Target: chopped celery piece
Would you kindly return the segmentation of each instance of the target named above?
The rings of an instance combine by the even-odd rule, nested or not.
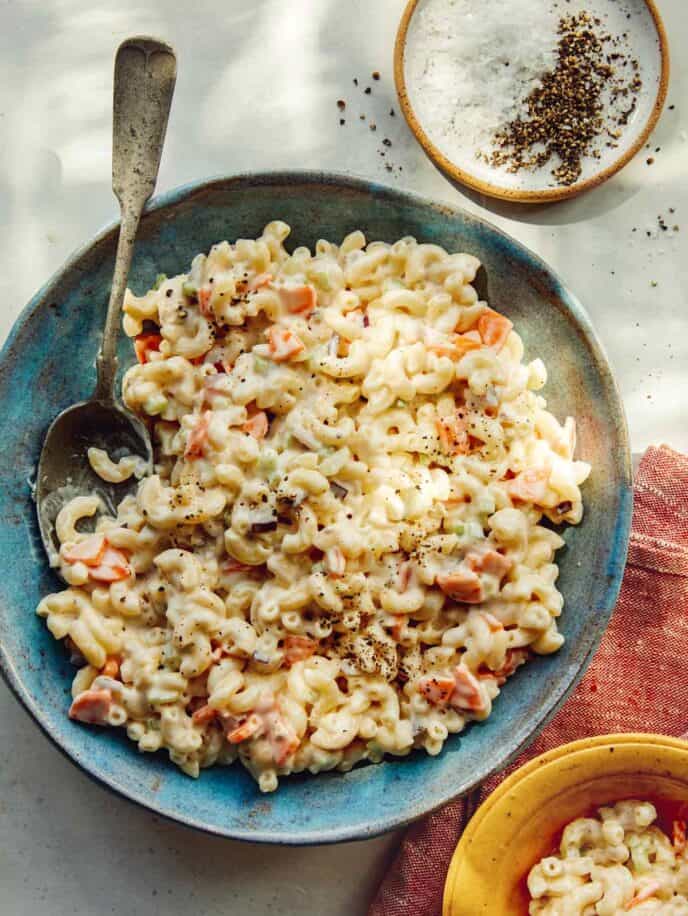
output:
[[[465,526],[463,523],[459,523],[454,525],[451,532],[460,537],[464,536],[465,530]]]
[[[400,399],[397,399],[395,407],[400,408],[404,408],[408,405],[407,404],[404,400]]]
[[[153,286],[153,290],[158,290],[162,285],[168,278],[166,274],[160,272],[157,276]]]
[[[260,356],[261,355],[254,354],[254,368],[257,373],[262,374],[266,374],[269,369],[270,364],[270,360]]]
[[[153,416],[161,414],[168,407],[168,400],[161,394],[154,395],[151,395],[145,402],[143,406],[146,413]]]
[[[649,837],[643,837],[633,834],[627,837],[626,842],[631,852],[631,858],[636,872],[641,873],[649,871],[652,867],[649,859],[650,845],[651,845]]]
[[[471,521],[464,524],[464,537],[473,540],[482,539],[484,536],[483,526],[477,522]]]
[[[183,295],[189,298],[196,298],[197,296],[198,290],[195,284],[187,279],[182,285],[182,289]]]
[[[319,288],[325,291],[330,291],[332,288],[327,270],[316,270],[313,274],[313,279]]]
[[[487,493],[476,500],[475,505],[476,510],[481,513],[493,514],[495,511],[495,502],[492,496]]]
[[[277,469],[278,456],[276,451],[272,449],[267,449],[259,456],[258,465],[261,470],[265,472],[273,472]]]

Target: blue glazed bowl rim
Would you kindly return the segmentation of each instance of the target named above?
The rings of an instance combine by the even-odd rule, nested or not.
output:
[[[51,742],[94,781],[115,794],[172,821],[212,834],[242,841],[287,845],[316,845],[368,839],[402,827],[476,788],[493,774],[507,767],[555,715],[578,684],[596,651],[617,600],[626,561],[632,517],[632,467],[627,425],[622,401],[604,349],[583,306],[558,276],[537,254],[490,222],[457,206],[439,202],[415,193],[349,174],[302,169],[218,175],[185,183],[154,197],[145,208],[145,214],[176,206],[198,193],[217,187],[305,184],[333,186],[415,205],[480,224],[515,250],[534,272],[545,275],[593,354],[603,375],[606,389],[618,409],[617,432],[620,446],[619,485],[621,496],[614,534],[613,574],[598,612],[595,638],[590,641],[590,648],[568,684],[562,682],[552,693],[540,716],[517,731],[518,739],[505,754],[496,754],[492,767],[477,781],[469,777],[440,797],[429,795],[429,803],[420,810],[400,809],[398,813],[376,820],[373,828],[361,825],[274,834],[267,830],[257,831],[216,826],[156,803],[156,799],[138,792],[101,773],[96,763],[73,752],[49,726],[38,707],[33,702],[4,646],[0,642],[0,672],[11,690]],[[121,221],[115,219],[102,227],[93,238],[78,247],[39,289],[20,312],[0,352],[0,367],[35,309],[67,272],[96,245],[118,230]]]

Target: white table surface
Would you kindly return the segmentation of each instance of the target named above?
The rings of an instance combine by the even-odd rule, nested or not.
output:
[[[392,46],[403,0],[192,0],[0,0],[0,338],[4,338],[21,307],[71,252],[117,214],[110,188],[111,74],[114,49],[127,34],[152,33],[172,41],[179,54],[179,78],[158,190],[204,176],[253,169],[302,167],[352,172],[455,203],[484,215],[541,254],[586,304],[614,366],[627,410],[634,452],[661,441],[688,451],[688,101],[688,73],[681,55],[688,42],[684,0],[661,0],[660,5],[675,52],[668,104],[649,149],[603,187],[577,200],[538,208],[516,207],[467,196],[450,187],[425,158],[398,113],[391,72]],[[270,848],[219,840],[164,821],[96,787],[52,747],[2,685],[0,691],[0,914],[11,916],[85,916],[169,914],[269,914],[334,916],[360,914],[400,836],[319,849]],[[338,98],[347,99],[346,126],[339,126]],[[394,143],[386,160],[377,154],[385,135]],[[664,233],[656,227],[659,214],[680,232]],[[375,134],[358,118],[361,112],[378,123]],[[382,73],[379,83],[369,79],[373,69]]]

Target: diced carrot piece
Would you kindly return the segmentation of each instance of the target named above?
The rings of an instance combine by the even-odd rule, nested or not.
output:
[[[315,653],[317,646],[317,642],[309,637],[301,635],[287,635],[284,640],[284,657],[287,664],[290,667],[297,662],[306,660]]]
[[[238,744],[254,736],[262,729],[263,725],[258,715],[252,713],[245,718],[241,723],[226,734],[227,740],[232,744]]]
[[[94,689],[85,690],[77,696],[72,703],[69,710],[69,718],[90,724],[109,725],[107,718],[112,702],[112,692],[108,689]]]
[[[128,554],[122,549],[116,548],[107,543],[106,549],[101,560],[101,565],[105,565],[112,566],[116,568],[123,567],[128,567]]]
[[[475,712],[485,712],[486,706],[478,679],[463,665],[458,665],[454,672],[454,676],[455,688],[451,698],[452,705]]]
[[[272,720],[268,729],[268,739],[270,743],[275,761],[279,767],[284,764],[288,758],[292,756],[299,746],[300,742],[296,733],[288,720],[278,713]]]
[[[269,743],[275,762],[280,766],[293,754],[300,744],[297,734],[289,721],[281,713],[279,706],[272,693],[265,693],[259,699],[253,711],[243,719],[238,721],[233,715],[223,717],[227,725],[227,740],[235,745],[254,736],[264,736]]]
[[[672,825],[673,839],[673,847],[676,855],[680,855],[685,851],[687,843],[686,821],[682,819],[674,820]]]
[[[393,639],[398,642],[401,640],[403,633],[404,626],[406,623],[406,617],[399,615],[395,615],[395,622],[390,629],[390,633]]]
[[[476,340],[465,334],[455,334],[452,338],[453,345],[457,351],[457,358],[463,357],[466,353],[476,349],[480,349],[482,345],[480,341]]]
[[[299,739],[293,727],[288,719],[282,715],[279,705],[272,693],[264,693],[257,702],[254,712],[262,723],[263,733],[269,742],[275,762],[280,766],[296,751],[300,743]]]
[[[241,280],[236,283],[236,290],[240,295],[250,292],[255,292],[269,285],[274,279],[272,274],[268,272],[264,272],[259,274],[258,274],[249,280]]]
[[[456,361],[463,357],[466,353],[472,350],[481,348],[482,344],[480,339],[476,340],[466,335],[454,333],[448,336],[444,336],[439,332],[429,329],[426,333],[426,349],[440,357],[447,357]]]
[[[160,334],[154,333],[140,334],[135,338],[134,347],[136,356],[139,363],[144,364],[148,362],[150,352],[159,351],[162,338]]]
[[[501,669],[497,673],[502,676],[507,677],[514,673],[528,658],[529,652],[527,648],[516,648],[507,650],[505,663]]]
[[[624,910],[629,911],[645,901],[653,897],[661,888],[660,882],[655,881],[650,882],[624,906]]]
[[[281,362],[290,360],[304,350],[304,345],[298,336],[287,328],[276,325],[273,325],[268,328],[267,334],[270,354],[271,359],[276,362]]]
[[[99,673],[104,676],[112,678],[117,678],[120,671],[120,659],[116,656],[109,656]]]
[[[103,534],[96,534],[81,541],[68,546],[64,545],[61,551],[63,559],[70,563],[74,563],[81,562],[88,566],[98,566],[106,549],[107,543]]]
[[[279,289],[279,295],[282,303],[289,313],[308,315],[316,308],[317,301],[316,292],[313,286],[309,285],[303,285],[294,287],[284,286]]]
[[[520,501],[537,503],[544,498],[547,488],[547,483],[549,479],[549,471],[546,469],[529,469],[520,473],[508,483],[507,489],[511,497]]]
[[[267,434],[269,427],[268,419],[267,415],[264,411],[260,411],[253,416],[242,426],[242,430],[258,440],[264,439]]]
[[[466,557],[466,562],[473,571],[477,573],[483,573],[495,576],[501,581],[511,568],[513,564],[511,560],[507,557],[494,550],[489,550],[482,553],[471,552]]]
[[[115,567],[107,565],[101,565],[90,570],[89,575],[95,581],[110,583],[128,578],[130,574],[130,569],[123,567]]]
[[[451,337],[443,333],[432,328],[428,327],[425,331],[425,346],[428,351],[440,357],[447,357],[453,359],[457,357],[457,351],[452,342]]]
[[[484,592],[482,582],[476,573],[470,570],[459,570],[452,573],[437,576],[436,583],[443,592],[455,601],[465,603],[480,603],[484,597]]]
[[[468,454],[470,450],[470,440],[466,425],[465,419],[457,414],[453,416],[438,418],[436,421],[436,426],[443,451],[448,454]]]
[[[192,717],[193,724],[204,725],[216,718],[218,714],[217,710],[206,704],[201,706],[193,712]]]
[[[477,323],[477,329],[485,346],[495,347],[498,351],[502,349],[513,326],[512,322],[504,316],[491,309],[487,308],[480,316]]]
[[[493,678],[497,680],[498,684],[503,684],[517,669],[521,665],[525,662],[528,656],[528,651],[522,648],[508,649],[505,657],[505,661],[502,667],[494,671],[488,669],[483,671],[479,671],[477,675],[479,679],[488,679]]]
[[[456,686],[454,678],[430,675],[425,675],[418,680],[418,691],[432,704],[438,706],[446,706],[451,698]]]
[[[447,344],[437,344],[427,345],[426,349],[439,357],[455,358],[457,350],[449,343]]]
[[[118,581],[127,578],[131,575],[131,569],[128,562],[128,558],[125,552],[107,545],[102,557],[99,565],[89,569],[89,575],[94,581],[111,582]]]
[[[185,457],[190,458],[197,458],[203,455],[205,446],[207,442],[209,425],[212,416],[210,411],[205,411],[199,419],[189,435],[185,452]]]
[[[343,576],[346,570],[346,559],[342,551],[337,545],[325,551],[325,564],[329,575],[333,577],[339,577]]]
[[[212,295],[212,290],[207,287],[201,287],[198,292],[198,297],[199,309],[202,315],[207,318],[211,316],[210,302]]]

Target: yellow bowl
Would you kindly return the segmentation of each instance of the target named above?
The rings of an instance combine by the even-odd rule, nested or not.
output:
[[[443,916],[528,916],[526,877],[531,867],[555,848],[561,830],[571,819],[592,813],[595,807],[627,798],[647,799],[657,805],[661,821],[670,817],[677,805],[688,806],[688,742],[665,736],[639,733],[609,735],[579,740],[562,746],[533,759],[510,775],[480,807],[465,830],[452,858],[444,891]]]

